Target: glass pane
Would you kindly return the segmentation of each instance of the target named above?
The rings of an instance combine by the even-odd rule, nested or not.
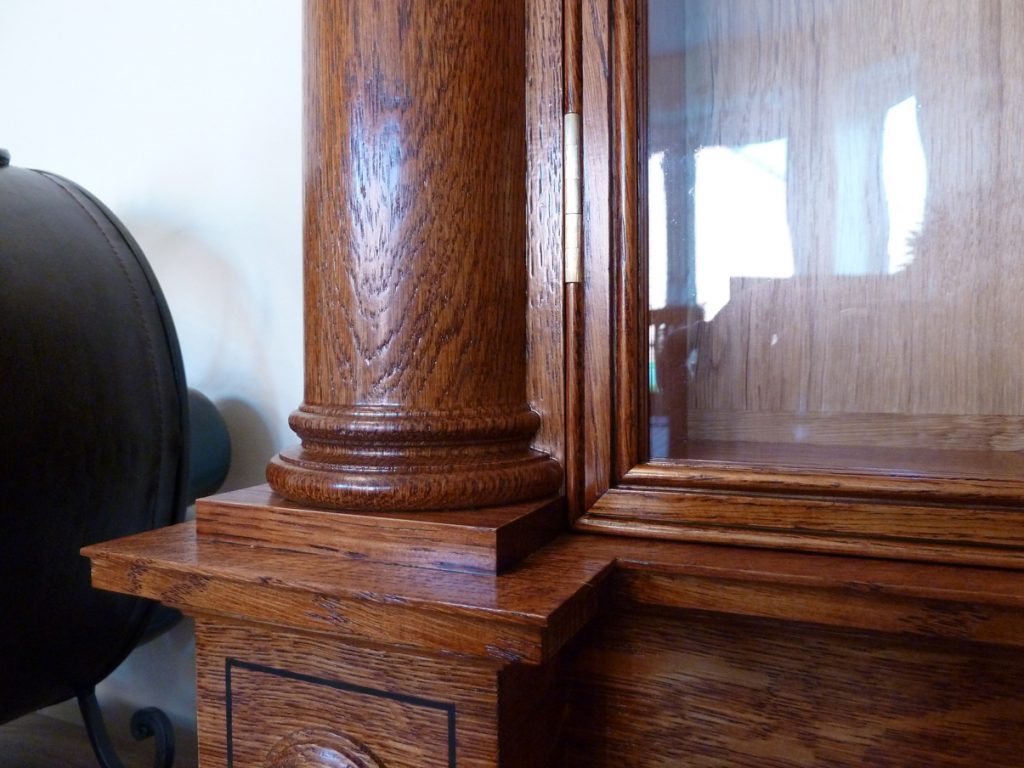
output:
[[[985,472],[1021,475],[1024,444],[1024,81],[1024,2],[1007,0],[647,0],[646,204],[649,314],[650,451],[652,458],[712,458],[784,464],[948,470],[981,461]]]

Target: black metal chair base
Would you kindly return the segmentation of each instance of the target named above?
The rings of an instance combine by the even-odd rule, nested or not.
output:
[[[154,768],[172,768],[175,755],[173,728],[169,719],[160,709],[152,707],[139,710],[132,716],[130,725],[133,738],[140,741],[149,738],[154,739]],[[110,738],[93,688],[77,696],[80,709],[94,753],[101,768],[126,768],[118,757]]]

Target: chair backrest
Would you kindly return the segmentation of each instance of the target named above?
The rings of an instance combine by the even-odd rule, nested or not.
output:
[[[91,589],[87,561],[78,554],[82,546],[177,522],[184,515],[188,461],[188,399],[180,352],[169,311],[141,250],[117,219],[97,200],[70,181],[51,174],[0,164],[0,441],[0,693],[0,722],[70,697],[103,679],[131,650],[144,626],[150,606],[141,601]]]

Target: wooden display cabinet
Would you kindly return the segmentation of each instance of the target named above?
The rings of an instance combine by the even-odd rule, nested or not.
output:
[[[199,501],[196,522],[87,548],[96,586],[159,600],[196,616],[200,751],[203,768],[670,766],[1019,766],[1024,749],[1024,583],[1017,425],[1021,419],[1017,292],[1019,227],[1017,48],[1024,16],[1012,0],[960,4],[915,0],[417,0],[394,4],[306,1],[305,398],[290,422],[303,442],[271,460],[268,485]],[[892,181],[890,131],[918,138]],[[920,193],[923,162],[927,195],[896,210],[897,188]],[[708,200],[737,207],[707,218]],[[750,242],[772,256],[751,264]]]
[[[587,267],[600,275],[587,283],[587,329],[617,340],[611,351],[587,346],[587,501],[582,528],[620,533],[635,529],[660,537],[1019,567],[1022,529],[1024,364],[1016,338],[1022,328],[1018,141],[1023,111],[1010,96],[1021,64],[1007,45],[1024,22],[1013,3],[861,2],[622,1],[595,7],[618,21],[583,50],[596,61],[611,50],[609,78],[595,78],[591,123],[612,128],[587,137],[591,223]]]

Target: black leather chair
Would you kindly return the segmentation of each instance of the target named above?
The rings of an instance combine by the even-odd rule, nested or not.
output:
[[[190,406],[180,352],[169,310],[142,252],[120,222],[100,202],[72,182],[52,174],[9,166],[9,154],[0,151],[0,438],[4,443],[0,472],[0,723],[72,697],[78,697],[100,763],[111,768],[120,764],[110,748],[93,691],[139,641],[153,621],[155,607],[144,601],[91,589],[88,562],[78,554],[82,546],[182,521],[189,498],[214,490],[225,477],[230,450],[226,429],[215,407],[197,393],[192,393],[196,465],[189,490]],[[132,724],[137,736],[158,735],[156,765],[170,765],[174,757],[165,716],[155,710],[138,713]]]

